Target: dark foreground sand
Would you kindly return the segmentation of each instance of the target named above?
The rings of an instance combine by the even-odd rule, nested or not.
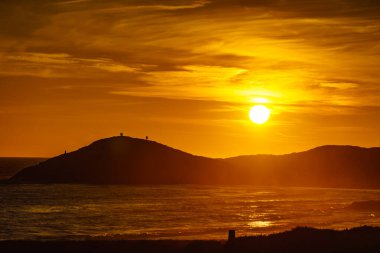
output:
[[[240,237],[231,242],[213,241],[201,241],[141,240],[98,240],[76,241],[4,241],[0,242],[0,252],[37,252],[42,253],[49,252],[53,253],[70,252],[77,252],[116,253],[120,252],[153,253],[209,253],[230,252],[243,253],[292,252],[313,253],[318,252],[329,253],[348,253],[352,252],[365,253],[380,253],[380,227],[361,227],[343,231],[325,230],[320,230],[309,228],[298,228],[285,232],[266,236]]]

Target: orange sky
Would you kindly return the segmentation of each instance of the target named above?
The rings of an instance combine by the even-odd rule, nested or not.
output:
[[[255,1],[197,0],[164,1],[144,0],[77,0],[21,1],[1,0],[0,5],[0,156],[54,156],[66,150],[72,151],[97,139],[116,135],[120,132],[130,136],[143,138],[147,135],[154,140],[195,154],[216,157],[225,157],[243,154],[268,153],[286,153],[305,150],[323,144],[347,144],[365,146],[380,146],[380,2],[365,0],[259,0]],[[266,99],[272,114],[268,123],[258,126],[249,121],[248,112],[258,99]]]

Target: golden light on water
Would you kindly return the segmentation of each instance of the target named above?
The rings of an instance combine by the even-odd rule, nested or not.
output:
[[[270,111],[266,106],[262,105],[255,105],[250,109],[249,116],[252,122],[256,123],[257,124],[262,124],[268,121],[268,120],[270,116]]]
[[[255,228],[262,228],[269,227],[273,224],[272,223],[271,221],[262,221],[258,220],[260,221],[252,221],[248,223],[249,226]]]

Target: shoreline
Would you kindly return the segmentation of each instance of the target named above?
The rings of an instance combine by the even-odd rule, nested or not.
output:
[[[126,240],[101,238],[97,238],[86,240],[49,240],[45,241],[23,240],[14,240],[0,241],[0,252],[40,252],[38,253],[51,252],[63,253],[72,252],[92,252],[96,253],[105,252],[111,252],[115,253],[120,252],[152,253],[157,252],[199,253],[206,252],[214,253],[233,252],[238,252],[242,253],[247,252],[313,252],[376,252],[380,252],[380,227],[362,226],[344,230],[318,229],[307,227],[298,227],[291,230],[273,234],[265,235],[240,237],[232,238],[229,240]]]

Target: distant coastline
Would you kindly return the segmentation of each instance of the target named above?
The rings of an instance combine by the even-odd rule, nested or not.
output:
[[[0,182],[6,180],[6,179],[11,177],[21,170],[25,168],[30,166],[35,165],[48,159],[50,158],[32,157],[0,157]]]
[[[61,155],[24,168],[6,182],[11,183],[73,183],[96,184],[129,184],[133,185],[146,184],[190,184],[277,186],[318,187],[329,188],[380,189],[380,148],[364,148],[352,146],[335,146],[331,145],[318,147],[307,151],[282,155],[255,155],[241,156],[223,159],[216,159],[192,155],[153,141],[123,136],[117,136],[96,141],[91,144],[76,151]]]

